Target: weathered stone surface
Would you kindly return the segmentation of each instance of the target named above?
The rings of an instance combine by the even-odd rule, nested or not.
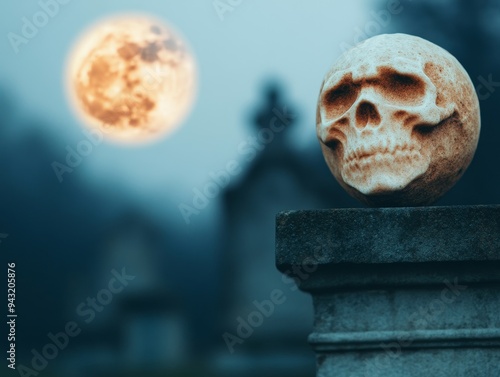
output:
[[[308,257],[315,256],[319,264],[335,263],[372,264],[419,262],[478,261],[500,258],[500,206],[470,206],[363,209],[335,209],[311,211],[293,211],[280,213],[277,217],[277,228],[276,249],[278,265],[300,264]]]
[[[471,161],[477,146],[480,129],[479,103],[473,84],[464,68],[450,53],[430,42],[417,37],[403,34],[388,34],[370,38],[345,53],[333,66],[327,74],[320,91],[317,114],[317,132],[325,159],[333,174],[339,182],[351,195],[372,206],[406,206],[430,204],[447,191],[462,175]]]
[[[469,206],[465,207],[440,207],[336,210],[283,212],[277,216],[277,265],[280,270],[295,279],[301,289],[313,295],[315,316],[314,328],[309,340],[317,354],[318,376],[356,377],[491,376],[500,376],[500,251],[500,206]]]

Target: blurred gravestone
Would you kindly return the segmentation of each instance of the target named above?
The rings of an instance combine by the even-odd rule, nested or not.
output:
[[[249,375],[298,376],[314,376],[314,364],[311,351],[305,341],[313,320],[310,298],[298,291],[293,281],[282,276],[274,267],[274,230],[275,214],[287,208],[319,208],[345,205],[345,198],[349,199],[330,176],[320,153],[312,153],[313,159],[304,158],[294,147],[290,131],[300,124],[296,109],[285,101],[282,89],[274,83],[265,89],[263,102],[251,117],[252,127],[250,134],[239,146],[239,159],[244,167],[241,174],[223,197],[225,239],[221,261],[225,267],[222,272],[225,278],[219,344],[223,347],[221,362],[228,374],[244,375],[244,371],[251,371]],[[268,304],[274,297],[278,303]]]

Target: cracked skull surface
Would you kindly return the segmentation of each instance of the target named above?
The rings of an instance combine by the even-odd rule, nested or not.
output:
[[[413,36],[402,34],[389,34],[374,37],[363,42],[345,53],[328,72],[323,82],[318,102],[317,117],[317,133],[326,162],[338,182],[354,197],[372,206],[413,206],[430,204],[441,196],[457,182],[471,162],[478,143],[480,128],[479,102],[473,85],[466,71],[450,53],[429,41]]]

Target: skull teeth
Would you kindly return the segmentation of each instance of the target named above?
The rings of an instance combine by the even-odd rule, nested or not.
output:
[[[419,150],[417,146],[413,144],[393,145],[388,145],[385,142],[384,144],[367,149],[363,148],[355,149],[357,150],[350,151],[345,159],[345,163],[348,164],[354,163],[356,164],[368,159],[372,157],[381,157],[385,155],[396,157],[407,157],[410,159],[416,158],[420,155]]]

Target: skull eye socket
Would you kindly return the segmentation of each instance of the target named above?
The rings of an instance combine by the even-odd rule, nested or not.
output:
[[[394,103],[405,104],[414,104],[422,101],[425,96],[425,84],[419,77],[408,74],[402,74],[391,70],[382,71],[382,76],[379,82],[380,88],[385,97]]]
[[[331,89],[327,90],[324,95],[322,103],[328,117],[329,118],[335,118],[339,117],[347,111],[353,105],[357,98],[359,94],[359,85],[356,85],[351,82],[346,82],[344,81],[339,84]]]

